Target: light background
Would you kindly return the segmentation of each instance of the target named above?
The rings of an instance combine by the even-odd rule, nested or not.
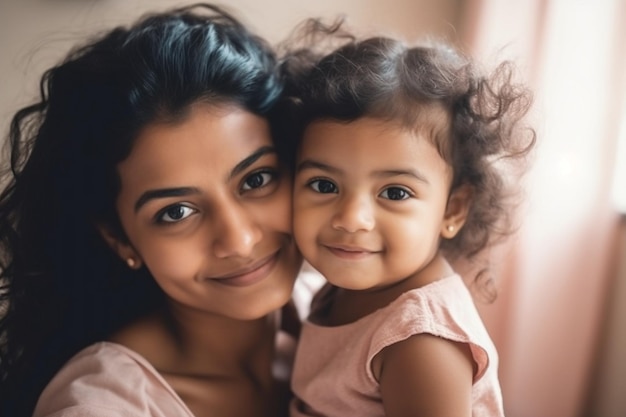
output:
[[[531,118],[540,136],[534,167],[525,183],[528,198],[521,214],[523,225],[518,237],[493,256],[499,268],[499,297],[493,305],[479,307],[501,355],[500,374],[508,417],[626,417],[626,357],[626,221],[618,212],[613,195],[624,190],[612,176],[624,171],[626,146],[617,147],[618,137],[626,135],[626,2],[622,0],[382,0],[229,0],[221,3],[271,42],[280,42],[304,17],[346,15],[350,24],[364,34],[379,32],[411,39],[427,33],[445,37],[475,55],[487,67],[503,57],[514,58],[537,97]],[[0,127],[5,137],[12,114],[35,97],[41,72],[64,56],[71,46],[88,35],[118,24],[128,23],[143,13],[193,2],[169,0],[0,0]]]

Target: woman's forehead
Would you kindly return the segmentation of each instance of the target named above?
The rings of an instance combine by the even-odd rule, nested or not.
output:
[[[128,157],[117,166],[123,183],[135,182],[139,180],[144,180],[175,177],[187,172],[201,171],[205,175],[222,176],[224,171],[229,171],[242,160],[263,147],[272,147],[272,142],[268,123],[265,119],[238,108],[216,108],[212,106],[200,106],[192,109],[188,116],[175,123],[157,123],[147,126],[138,136]]]

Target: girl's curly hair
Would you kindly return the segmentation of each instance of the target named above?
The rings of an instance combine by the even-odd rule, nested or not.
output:
[[[535,130],[521,123],[532,103],[532,94],[528,88],[514,81],[515,65],[505,60],[489,75],[482,75],[471,60],[449,45],[433,41],[417,46],[410,46],[398,40],[382,37],[375,37],[359,40],[340,32],[343,45],[324,55],[304,48],[295,49],[283,64],[283,69],[287,75],[293,135],[296,139],[288,151],[294,156],[303,132],[312,121],[327,119],[349,122],[364,117],[379,118],[422,133],[431,139],[453,171],[451,191],[468,184],[472,190],[471,206],[465,225],[453,239],[441,241],[441,248],[448,258],[471,260],[515,230],[513,216],[518,194],[511,180],[518,181],[526,166],[527,158],[537,140]],[[309,25],[307,30],[318,31],[325,30],[325,34],[332,37],[341,30],[341,24],[328,27],[315,22]]]

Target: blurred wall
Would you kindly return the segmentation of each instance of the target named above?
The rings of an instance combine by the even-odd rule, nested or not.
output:
[[[482,60],[510,56],[519,63],[535,92],[533,120],[539,136],[535,161],[525,184],[527,196],[521,229],[506,255],[501,295],[486,316],[502,358],[500,372],[508,417],[626,417],[626,368],[623,364],[625,341],[623,306],[626,301],[623,264],[626,254],[619,242],[624,238],[624,221],[612,200],[611,191],[620,125],[626,120],[626,3],[622,0],[574,1],[566,0],[528,0],[521,2],[494,0],[468,0],[475,13],[466,15],[464,27],[474,53]]]
[[[159,10],[197,2],[186,0],[0,0],[0,128],[5,132],[13,112],[23,105],[28,104],[38,91],[38,80],[44,70],[55,63],[75,44],[94,32],[128,22],[148,11]],[[274,43],[283,40],[301,19],[309,17],[322,17],[333,19],[341,14],[347,16],[350,25],[363,32],[374,30],[405,37],[412,38],[424,33],[437,33],[447,36],[454,36],[457,9],[455,0],[315,0],[222,0],[215,3],[224,6],[258,33]]]
[[[591,375],[589,381],[589,391],[583,411],[580,415],[586,417],[622,417],[626,415],[626,397],[623,392],[626,384],[626,363],[624,359],[626,352],[626,327],[623,322],[626,317],[626,217],[622,217],[619,227],[618,240],[615,247],[615,263],[614,278],[610,283],[604,312],[605,318],[600,326],[601,333],[599,338]]]
[[[626,303],[626,225],[621,221],[621,250],[596,237],[611,235],[615,217],[610,210],[591,212],[595,201],[604,206],[605,187],[587,184],[589,176],[599,176],[598,167],[610,164],[611,147],[591,142],[596,131],[604,139],[612,133],[602,120],[589,128],[582,122],[592,111],[604,114],[598,107],[607,101],[593,95],[607,84],[589,84],[586,80],[609,80],[612,76],[590,77],[580,69],[599,70],[601,62],[583,55],[602,51],[600,46],[612,45],[596,27],[607,27],[598,16],[596,3],[538,0],[520,2],[492,0],[247,0],[223,0],[229,10],[274,44],[284,39],[296,24],[306,17],[347,15],[349,24],[362,32],[380,31],[410,39],[426,34],[438,34],[470,48],[484,63],[507,56],[516,60],[537,89],[543,114],[537,115],[543,143],[548,138],[579,138],[574,142],[582,149],[577,167],[540,158],[531,196],[536,207],[529,207],[528,227],[517,242],[502,257],[501,292],[494,305],[480,307],[501,355],[501,376],[506,407],[511,417],[617,417],[626,415],[626,397],[621,393],[626,379],[624,357],[626,334],[621,323]],[[102,29],[129,22],[145,12],[188,4],[196,1],[155,0],[0,0],[0,127],[4,139],[12,113],[35,98],[41,73],[87,36]],[[539,150],[567,157],[567,146],[542,144]],[[564,100],[564,105],[581,105],[565,113],[560,102],[548,102],[552,96]],[[591,94],[582,104],[578,95],[568,93],[574,90]],[[559,54],[571,50],[562,67]],[[624,1],[619,13],[609,13],[609,17],[624,15]],[[626,91],[626,77],[621,78],[621,89]],[[578,16],[568,16],[566,11],[578,11]],[[585,41],[590,39],[601,39],[592,45]],[[594,222],[580,223],[590,216]],[[565,93],[554,90],[561,85]],[[567,21],[573,26],[564,31]],[[553,302],[561,299],[562,307]],[[621,259],[622,267],[614,266]]]

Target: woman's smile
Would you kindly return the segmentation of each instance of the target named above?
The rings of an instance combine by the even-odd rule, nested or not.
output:
[[[267,277],[276,264],[280,251],[278,251],[270,256],[263,258],[263,259],[243,268],[227,273],[221,276],[207,278],[209,281],[228,286],[239,287],[243,287],[253,285]]]

